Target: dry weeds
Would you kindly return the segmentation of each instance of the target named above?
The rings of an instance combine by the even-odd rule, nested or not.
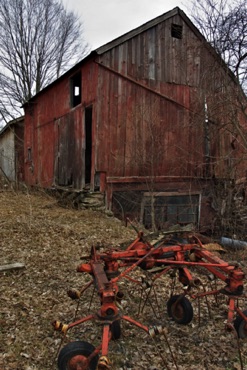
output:
[[[0,370],[55,370],[57,366],[54,362],[61,337],[59,333],[53,331],[51,323],[55,318],[67,324],[73,320],[76,307],[76,303],[68,298],[66,292],[70,287],[79,288],[87,281],[89,277],[76,273],[76,267],[80,262],[80,256],[88,252],[92,245],[100,244],[106,247],[116,246],[127,240],[132,240],[136,235],[132,229],[124,227],[120,221],[97,212],[86,210],[80,211],[59,207],[55,199],[41,193],[18,193],[5,191],[0,193],[0,240],[1,252],[0,261],[1,265],[17,262],[25,262],[25,270],[1,272],[0,345]],[[194,311],[194,319],[189,325],[179,326],[168,319],[166,311],[166,302],[169,296],[170,282],[167,277],[158,282],[156,287],[159,307],[154,302],[154,293],[137,319],[147,325],[163,325],[167,330],[166,338],[163,336],[152,339],[139,330],[125,323],[122,324],[122,336],[120,340],[111,343],[109,356],[112,362],[112,370],[143,370],[184,369],[217,369],[221,370],[240,369],[237,341],[233,334],[225,331],[224,324],[226,317],[226,306],[224,296],[217,301],[209,298],[210,312],[204,300],[201,304],[201,314],[199,323],[197,303],[193,301]],[[136,319],[140,300],[138,289],[129,282],[121,281],[121,287],[125,294],[123,305],[124,312]],[[81,339],[96,345],[100,342],[100,328],[91,323],[71,331],[66,340]],[[83,296],[77,316],[83,316],[88,313],[90,293]],[[247,370],[247,341],[241,340],[240,345],[243,363]],[[95,296],[91,310],[97,309],[99,303]],[[241,255],[241,259],[245,263],[246,255]],[[176,366],[172,358],[171,351],[176,361]],[[138,276],[144,272],[135,271]],[[235,259],[240,257],[236,255],[231,257]]]

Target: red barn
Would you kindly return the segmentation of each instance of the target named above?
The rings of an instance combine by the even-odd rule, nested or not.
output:
[[[236,98],[239,88],[228,68],[185,14],[177,7],[97,49],[62,76],[33,97],[25,106],[25,182],[30,186],[34,185],[46,188],[62,188],[81,191],[87,186],[91,191],[99,191],[105,194],[106,206],[117,214],[134,217],[148,226],[155,222],[158,228],[171,223],[193,223],[199,226],[212,227],[215,204],[224,193],[226,181],[245,178],[245,163],[239,160],[242,154],[239,135],[233,127],[244,118],[236,107]]]

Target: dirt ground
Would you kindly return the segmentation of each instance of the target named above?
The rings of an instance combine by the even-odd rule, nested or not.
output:
[[[17,262],[26,264],[24,269],[1,272],[0,305],[0,370],[57,370],[56,359],[62,337],[60,333],[54,332],[51,322],[58,320],[64,323],[73,322],[78,302],[70,299],[66,293],[69,288],[80,288],[89,281],[89,276],[76,272],[76,267],[81,263],[80,257],[88,253],[93,245],[105,248],[115,248],[125,241],[132,241],[136,236],[136,232],[130,227],[126,227],[118,220],[103,213],[87,210],[75,210],[59,206],[57,200],[41,192],[31,193],[27,192],[0,191],[0,266]],[[121,338],[110,343],[109,354],[112,370],[117,370],[212,369],[226,370],[239,369],[247,369],[247,339],[237,340],[234,333],[224,330],[227,310],[226,297],[219,295],[217,300],[209,295],[208,301],[200,299],[200,306],[196,300],[192,302],[194,313],[193,320],[187,325],[178,325],[168,318],[166,305],[171,287],[171,279],[165,276],[156,283],[147,300],[141,298],[141,292],[137,285],[126,280],[120,281],[121,288],[125,295],[122,304],[123,313],[136,319],[147,326],[162,325],[165,329],[165,335],[158,336],[153,339],[136,327],[121,321]],[[101,326],[90,321],[70,330],[63,344],[73,340],[84,340],[97,346],[101,339]],[[99,307],[98,297],[92,294],[91,287],[83,296],[78,306],[76,317],[83,317],[96,311]],[[223,258],[227,260],[239,260],[244,271],[246,270],[247,253],[226,252]],[[135,270],[135,279],[148,278],[147,272]],[[247,308],[244,297],[239,302],[241,309]],[[181,285],[176,288],[181,294]]]

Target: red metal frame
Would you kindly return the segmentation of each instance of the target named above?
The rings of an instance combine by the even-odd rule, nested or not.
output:
[[[92,248],[90,256],[85,257],[89,262],[78,265],[77,271],[89,274],[94,278],[79,292],[70,294],[71,298],[79,298],[84,291],[91,285],[94,284],[100,299],[100,309],[96,313],[83,318],[67,325],[64,325],[56,321],[53,324],[55,330],[59,330],[66,334],[68,330],[85,322],[91,320],[96,320],[103,325],[101,345],[90,356],[89,360],[96,354],[101,353],[98,369],[109,369],[109,363],[106,364],[109,343],[112,338],[111,325],[118,320],[124,320],[143,330],[152,336],[163,332],[162,327],[154,327],[150,328],[130,317],[123,314],[119,310],[118,302],[121,302],[122,294],[119,290],[118,284],[119,280],[125,278],[135,283],[139,283],[127,275],[138,266],[144,270],[148,270],[159,266],[159,271],[153,275],[152,282],[154,283],[162,276],[166,274],[173,269],[179,270],[179,280],[183,286],[183,295],[187,295],[194,299],[210,295],[223,294],[229,298],[228,309],[227,327],[233,329],[233,321],[236,313],[242,317],[247,324],[247,318],[235,303],[238,299],[243,297],[243,282],[245,277],[243,272],[238,265],[228,263],[205,249],[199,239],[193,236],[190,239],[191,243],[185,244],[167,245],[167,240],[163,240],[153,245],[145,241],[142,233],[138,233],[138,237],[124,250],[111,250],[101,253]],[[194,279],[190,270],[191,267],[199,267],[205,269],[226,284],[224,288],[196,293],[192,293],[192,288],[200,284],[199,279]]]

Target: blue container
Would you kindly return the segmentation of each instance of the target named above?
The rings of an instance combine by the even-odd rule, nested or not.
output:
[[[242,241],[225,237],[221,237],[220,240],[220,244],[225,247],[231,247],[237,249],[243,249],[247,247],[247,243],[246,241]]]

